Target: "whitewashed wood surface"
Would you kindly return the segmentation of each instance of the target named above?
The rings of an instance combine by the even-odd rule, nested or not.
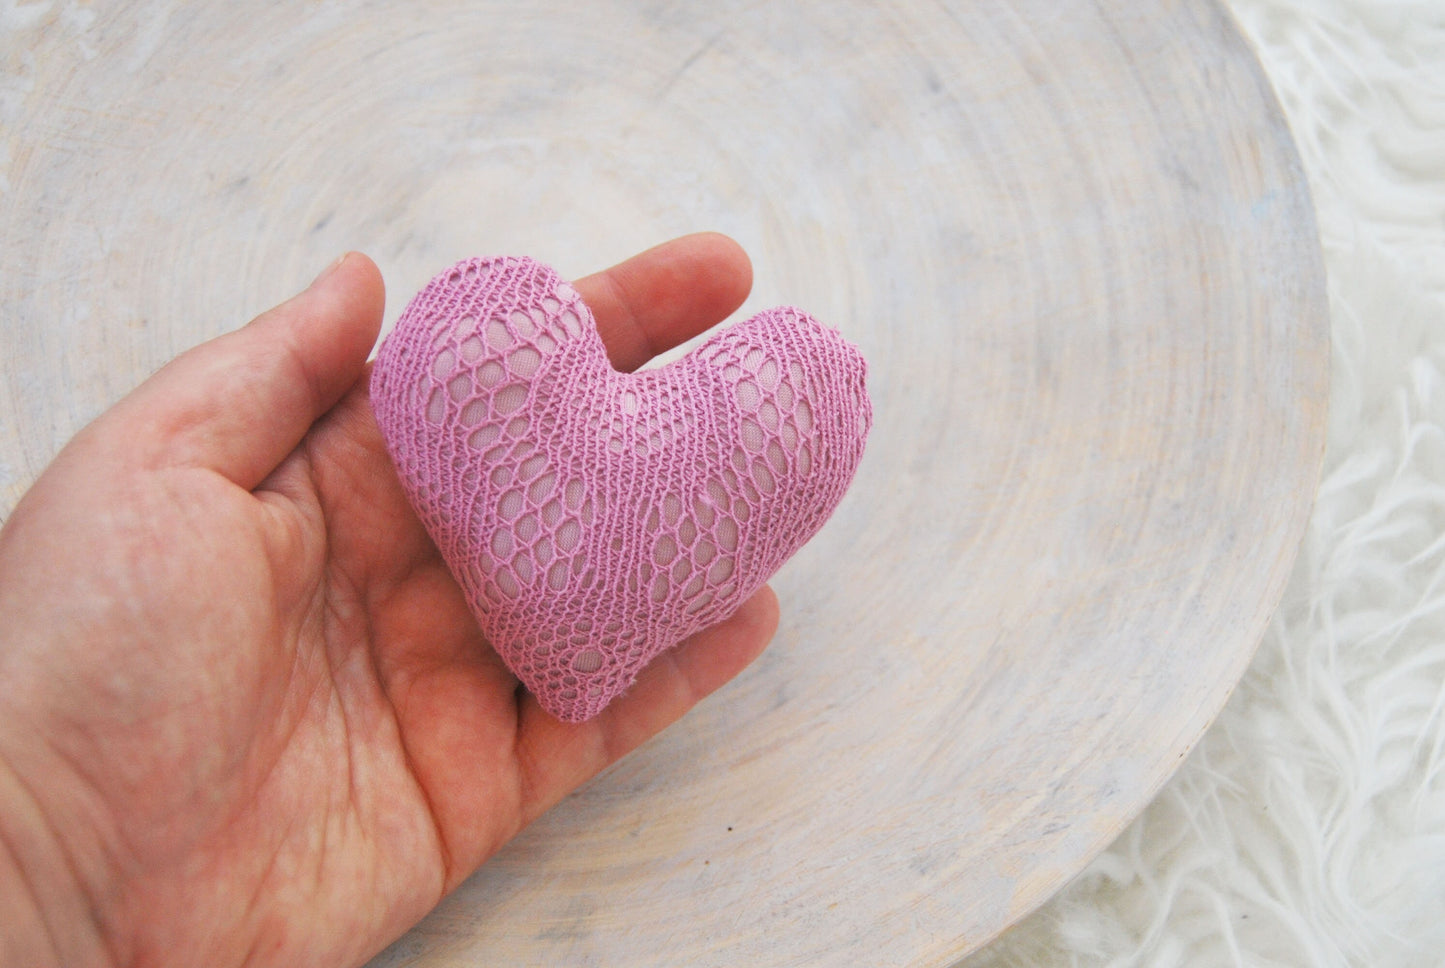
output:
[[[1307,189],[1267,82],[1228,18],[1211,0],[972,0],[968,2],[490,2],[36,4],[7,8],[0,22],[0,505],[7,510],[71,433],[169,357],[288,296],[346,247],[373,254],[391,286],[389,319],[436,269],[472,253],[529,253],[578,276],[677,233],[713,228],[734,234],[754,255],[758,285],[745,311],[793,301],[843,329],[869,356],[877,422],[859,479],[833,522],[776,580],[785,615],[776,643],[742,678],[532,827],[372,965],[948,965],[1042,902],[1100,850],[1149,799],[1224,704],[1277,602],[1306,520],[1323,445],[1328,353],[1321,270]]]

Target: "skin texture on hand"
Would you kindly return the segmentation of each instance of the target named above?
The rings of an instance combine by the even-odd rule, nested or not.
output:
[[[380,327],[384,297],[380,274],[368,258],[353,252],[296,297],[238,330],[184,353],[76,436],[35,484],[0,531],[0,965],[355,965],[385,947],[537,815],[729,680],[762,650],[777,624],[777,601],[766,587],[729,620],[657,658],[627,694],[591,722],[565,725],[543,713],[482,639],[460,591],[404,498],[368,405],[365,360]],[[752,281],[748,261],[735,242],[711,234],[680,238],[574,284],[593,311],[614,366],[629,370],[721,320],[743,302]]]

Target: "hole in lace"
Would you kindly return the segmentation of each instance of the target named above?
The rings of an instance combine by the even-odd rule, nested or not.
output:
[[[708,580],[715,585],[724,581],[732,574],[734,567],[733,559],[727,557],[719,557],[709,569],[707,573]]]
[[[671,535],[664,534],[655,541],[653,552],[653,561],[660,566],[664,566],[673,560],[677,553],[677,543]]]
[[[557,546],[561,551],[569,552],[576,547],[580,538],[581,528],[577,521],[568,519],[557,530]]]
[[[520,311],[515,311],[509,316],[513,328],[519,337],[523,339],[529,339],[534,336],[537,330],[534,322],[529,315]]]
[[[786,467],[786,457],[782,448],[776,440],[769,442],[766,452],[767,457],[774,470],[780,474],[784,472]]]
[[[529,346],[514,351],[508,358],[508,366],[514,374],[524,377],[530,377],[535,374],[541,363],[541,354],[535,349]]]
[[[554,489],[556,481],[556,473],[548,473],[538,478],[529,488],[528,496],[534,505],[542,505]]]
[[[765,464],[760,460],[753,465],[753,477],[759,491],[764,494],[772,494],[774,490],[774,481],[772,475]]]
[[[432,369],[432,373],[433,377],[439,380],[447,376],[451,371],[455,364],[456,360],[455,354],[449,349],[441,352],[434,361]]]
[[[741,426],[741,439],[745,447],[753,452],[762,449],[764,438],[762,428],[756,423],[749,419],[743,419]]]
[[[517,520],[515,527],[517,537],[524,542],[530,542],[536,537],[540,530],[540,525],[535,515],[530,513]]]
[[[601,653],[596,650],[589,649],[577,654],[572,663],[572,668],[578,673],[591,673],[596,671],[601,667],[603,660]]]
[[[710,528],[715,518],[715,514],[712,508],[700,497],[694,501],[693,516],[699,526],[703,528]]]
[[[453,400],[459,403],[470,395],[472,388],[470,376],[464,373],[458,375],[448,382],[447,388],[449,394]]]
[[[479,337],[472,335],[463,341],[460,347],[461,357],[467,364],[472,364],[481,358],[485,350],[484,345]]]
[[[473,426],[486,418],[488,407],[486,399],[475,399],[468,402],[461,411],[460,420],[464,426]]]
[[[752,411],[756,409],[761,401],[761,395],[757,385],[746,381],[737,385],[737,399],[740,407],[748,411]]]
[[[763,403],[759,409],[759,417],[766,428],[770,431],[777,431],[779,420],[778,412],[775,406],[769,401]]]
[[[475,373],[475,378],[477,385],[483,388],[490,388],[502,382],[505,372],[501,364],[494,360],[489,360],[480,367]]]
[[[554,591],[561,591],[565,589],[567,583],[569,566],[568,561],[560,560],[553,563],[547,572],[547,584]]]
[[[771,359],[767,359],[762,365],[758,372],[759,379],[765,388],[770,390],[774,388],[777,384],[779,374],[776,362]]]
[[[468,437],[468,444],[475,449],[482,450],[497,440],[500,434],[500,428],[494,424],[480,427]],[[482,408],[485,412],[485,404]]]
[[[705,539],[698,542],[693,552],[694,561],[700,566],[705,566],[712,560],[716,553],[716,546],[710,541]]]
[[[489,345],[497,350],[504,350],[510,348],[514,341],[502,320],[494,318],[489,321],[485,330],[486,339]]]
[[[494,398],[494,403],[498,412],[505,415],[514,412],[520,408],[526,400],[527,394],[526,386],[519,384],[514,384],[505,387],[497,392]]]
[[[427,420],[435,425],[443,422],[446,410],[446,397],[439,388],[434,389],[428,401],[426,412]]]

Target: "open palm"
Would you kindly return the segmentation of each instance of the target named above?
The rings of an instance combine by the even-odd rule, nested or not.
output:
[[[520,829],[581,782],[677,718],[760,653],[776,623],[776,601],[765,588],[731,619],[658,658],[624,697],[588,724],[565,725],[540,710],[481,637],[459,589],[405,499],[369,409],[364,361],[380,325],[384,290],[374,264],[353,253],[303,293],[238,331],[185,353],[76,437],[26,496],[0,533],[0,857],[0,964],[357,964],[413,923]],[[720,320],[740,304],[751,284],[747,258],[726,238],[707,234],[677,240],[575,284],[592,309],[615,366],[627,370]]]

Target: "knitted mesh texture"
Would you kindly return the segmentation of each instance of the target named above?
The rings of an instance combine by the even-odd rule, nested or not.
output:
[[[554,270],[525,257],[465,260],[438,276],[414,298],[379,351],[370,386],[374,411],[408,498],[460,584],[489,643],[547,711],[566,722],[597,715],[659,653],[729,616],[821,527],[841,499],[860,461],[871,421],[864,359],[843,337],[794,307],[770,309],[717,334],[684,358],[660,368],[625,374],[612,369],[590,311]]]

